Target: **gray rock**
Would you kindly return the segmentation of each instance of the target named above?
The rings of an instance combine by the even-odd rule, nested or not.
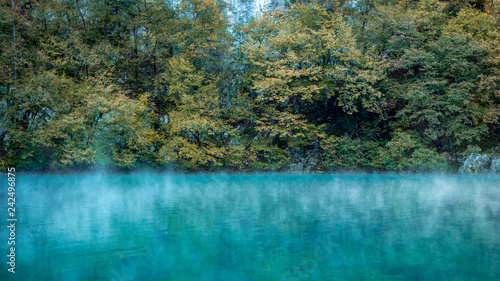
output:
[[[490,171],[493,173],[500,173],[500,159],[498,158],[494,159],[493,159],[491,163]]]
[[[466,174],[474,174],[486,172],[490,169],[491,160],[489,156],[485,154],[473,153],[472,153],[465,159],[464,163],[460,169],[459,168],[459,173]]]

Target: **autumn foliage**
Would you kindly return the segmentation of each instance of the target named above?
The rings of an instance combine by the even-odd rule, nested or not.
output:
[[[291,1],[284,9],[267,11],[241,25],[232,24],[226,15],[229,7],[219,0],[187,0],[176,2],[127,0],[11,1],[2,0],[0,11],[0,167],[14,166],[32,171],[58,171],[98,167],[118,169],[163,169],[167,167],[192,171],[283,171],[298,163],[306,163],[305,171],[357,169],[409,171],[453,169],[470,151],[498,154],[500,138],[500,24],[498,1],[438,0],[402,1]]]

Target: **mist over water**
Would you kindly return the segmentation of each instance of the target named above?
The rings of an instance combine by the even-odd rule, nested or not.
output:
[[[500,176],[472,176],[332,175],[138,175],[19,176],[17,180],[16,211],[18,218],[16,233],[16,274],[7,273],[7,228],[1,228],[3,264],[0,280],[117,280],[394,280],[500,280]],[[4,193],[0,199],[6,201]]]

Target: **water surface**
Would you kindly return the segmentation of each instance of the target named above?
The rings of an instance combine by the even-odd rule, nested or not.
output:
[[[500,280],[500,176],[311,175],[138,175],[17,176],[17,211],[18,217],[16,274],[7,273],[7,229],[1,228],[3,259],[0,280],[40,281],[105,280],[123,281],[128,280],[333,280]],[[0,194],[0,200],[6,201],[6,194]]]

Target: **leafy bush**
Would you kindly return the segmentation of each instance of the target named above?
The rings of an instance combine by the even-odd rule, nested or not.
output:
[[[370,167],[373,160],[372,157],[372,150],[377,148],[377,143],[370,141],[364,141],[357,139],[353,139],[346,135],[342,137],[332,136],[322,142],[322,149],[324,150],[323,165],[324,169],[328,170],[333,169],[353,169],[357,168]]]
[[[428,148],[423,145],[421,140],[415,132],[404,132],[398,131],[386,145],[371,141],[365,141],[358,139],[353,139],[348,136],[338,137],[333,136],[324,141],[322,148],[324,149],[323,166],[326,170],[365,168],[380,170],[407,171],[441,170],[447,168],[447,155],[437,153],[435,149]]]
[[[438,170],[446,168],[446,154],[438,154],[435,149],[427,148],[423,145],[422,141],[416,132],[405,132],[399,131],[394,134],[392,139],[384,146],[384,150],[379,150],[379,158],[384,168],[388,170],[401,171],[434,170]]]

